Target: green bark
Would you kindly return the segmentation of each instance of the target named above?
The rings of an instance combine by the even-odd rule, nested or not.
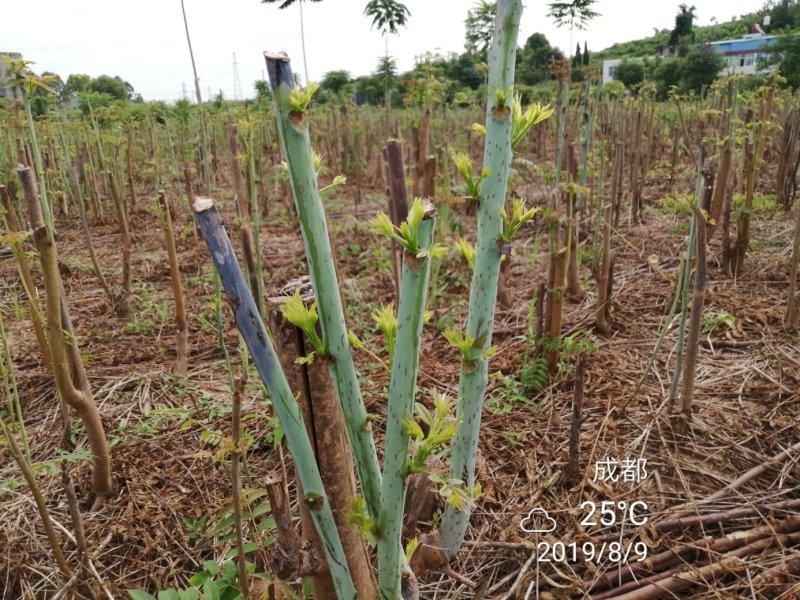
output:
[[[388,411],[380,512],[378,524],[379,534],[377,545],[379,574],[379,594],[382,599],[391,600],[400,597],[401,572],[405,563],[401,540],[404,506],[407,488],[409,437],[403,422],[413,414],[418,365],[431,262],[430,257],[418,259],[406,252],[403,266],[398,309],[398,325],[392,364],[388,403]],[[421,250],[427,251],[432,243],[434,223],[432,206],[420,226],[418,237]]]
[[[488,382],[488,358],[482,353],[490,348],[492,335],[501,257],[498,245],[503,225],[501,213],[505,200],[508,176],[512,158],[511,135],[512,90],[519,24],[522,11],[522,0],[499,0],[497,4],[496,28],[489,54],[489,75],[484,166],[491,171],[481,186],[478,213],[478,236],[475,265],[470,292],[469,309],[466,334],[475,339],[474,350],[482,356],[474,361],[462,364],[460,380],[460,399],[456,417],[461,421],[452,447],[451,477],[464,481],[471,495],[474,489],[474,473],[482,406]],[[466,532],[471,510],[460,511],[448,504],[443,520],[442,535],[446,552],[451,556],[457,553]],[[505,106],[498,105],[499,96],[505,96]]]
[[[363,400],[349,344],[348,335],[324,210],[318,191],[313,157],[309,137],[306,111],[292,106],[293,75],[287,55],[265,53],[266,60],[280,136],[289,169],[290,180],[299,216],[311,278],[315,292],[321,330],[337,395],[341,405],[366,505],[371,517],[377,521],[380,507],[381,477],[371,426]]]

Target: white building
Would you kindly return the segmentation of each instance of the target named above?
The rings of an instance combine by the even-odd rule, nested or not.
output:
[[[616,80],[616,70],[619,64],[623,63],[623,59],[608,59],[603,61],[602,78],[602,85]]]
[[[709,46],[726,57],[727,62],[725,70],[726,74],[739,74],[752,75],[769,72],[776,69],[775,65],[765,68],[759,68],[759,58],[769,57],[769,46],[774,45],[778,37],[758,33],[746,35],[739,39],[714,42],[710,43]]]
[[[769,46],[774,45],[778,37],[759,33],[745,35],[741,39],[717,41],[706,45],[715,51],[724,55],[727,62],[724,70],[726,74],[739,74],[752,75],[771,72],[777,69],[776,65],[763,68],[759,68],[759,58],[766,58],[769,54]],[[604,84],[616,80],[616,69],[623,59],[608,59],[603,61],[602,82]]]

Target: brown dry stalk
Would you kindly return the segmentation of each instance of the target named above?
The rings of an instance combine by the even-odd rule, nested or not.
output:
[[[698,213],[696,217],[699,221],[696,230],[696,252],[694,285],[691,302],[691,313],[688,329],[686,353],[684,358],[683,375],[681,395],[676,406],[676,410],[679,419],[676,423],[676,431],[680,433],[684,432],[690,418],[693,399],[695,378],[704,304],[707,279],[705,230],[702,213]]]
[[[399,226],[408,216],[408,193],[406,183],[402,141],[390,138],[386,143],[382,153],[385,158],[386,170],[385,174],[387,190],[389,197],[389,214],[394,224]],[[395,292],[395,302],[399,301],[399,284],[401,269],[402,254],[397,244],[392,244]]]
[[[732,111],[734,103],[734,84],[732,80],[728,84],[727,100],[726,104],[728,110],[719,130],[726,133],[726,142],[719,161],[719,168],[709,210],[710,218],[705,224],[707,241],[711,241],[722,214],[727,193],[728,180],[730,173],[732,161],[733,140],[730,130],[731,121],[735,116]]]
[[[171,284],[175,305],[176,333],[176,360],[174,369],[177,376],[182,377],[186,375],[188,368],[188,332],[184,293],[181,278],[176,249],[170,206],[165,193],[162,189],[159,193],[159,199],[163,215],[163,225],[170,270]]]
[[[238,221],[239,232],[252,295],[257,296],[260,288],[258,284],[259,273],[256,267],[255,246],[251,222],[251,215],[240,162],[241,158],[238,131],[238,126],[234,122],[228,126],[229,143],[231,158],[231,168],[233,179]],[[263,298],[257,298],[256,306],[262,307]]]
[[[800,534],[792,533],[781,535],[771,535],[753,542],[722,555],[719,560],[698,568],[690,567],[686,570],[655,581],[635,590],[619,595],[608,595],[603,597],[615,600],[648,600],[662,597],[727,575],[736,573],[746,568],[747,564],[743,558],[779,544],[784,545],[800,543]],[[596,596],[591,600],[599,600]]]
[[[356,496],[356,485],[352,455],[346,435],[342,414],[325,359],[319,356],[310,364],[298,365],[295,360],[309,353],[311,349],[301,330],[284,318],[279,307],[298,289],[306,302],[313,301],[313,292],[306,278],[288,282],[279,295],[268,300],[268,315],[273,342],[291,389],[298,393],[298,400],[314,451],[339,535],[348,560],[349,569],[359,598],[375,598],[376,586],[370,565],[369,552],[355,525],[349,522],[347,518]],[[315,599],[336,598],[328,569],[319,568],[312,578]],[[308,511],[301,502],[301,520],[303,536],[313,544],[316,556],[324,556]]]
[[[549,293],[549,304],[550,308],[548,338],[547,342],[550,346],[547,356],[548,371],[552,376],[557,369],[560,352],[560,342],[562,318],[564,289],[564,283],[566,272],[567,250],[563,249],[550,256],[553,263],[553,286]]]
[[[774,100],[775,88],[770,86],[766,100],[762,101],[757,130],[755,146],[745,165],[746,172],[744,208],[752,212],[755,186],[760,164],[763,154],[768,128],[768,120],[772,112],[772,105]],[[738,275],[744,267],[744,262],[749,244],[750,221],[753,216],[743,211],[737,220],[737,237],[734,256],[733,272]]]
[[[132,245],[129,227],[127,208],[124,196],[121,194],[117,179],[112,171],[108,171],[106,175],[108,184],[114,204],[118,223],[120,227],[120,243],[122,255],[122,289],[116,303],[116,313],[122,317],[127,317],[130,311],[129,300],[132,289],[132,278],[131,265]]]
[[[115,307],[115,298],[110,286],[103,273],[96,255],[94,244],[87,217],[85,207],[85,201],[81,185],[74,168],[71,162],[67,164],[67,169],[74,193],[75,202],[77,206],[80,222],[87,248],[94,272],[112,309]]]
[[[89,389],[79,389],[70,372],[67,345],[64,338],[64,328],[62,322],[62,285],[59,271],[55,245],[44,224],[37,186],[32,170],[28,167],[19,167],[18,172],[25,194],[29,212],[34,241],[37,248],[42,269],[46,296],[47,333],[53,364],[54,379],[60,395],[78,414],[84,425],[93,455],[93,470],[92,481],[94,490],[100,497],[110,495],[113,490],[109,451],[101,418]]]
[[[578,258],[578,241],[580,221],[579,212],[577,208],[577,195],[573,189],[565,193],[567,213],[567,251],[568,249],[566,280],[566,293],[569,298],[577,300],[583,298],[585,294],[580,281]],[[567,148],[567,167],[570,184],[574,184],[578,181],[577,162],[575,155],[575,143],[571,142]]]
[[[61,573],[68,580],[71,576],[71,570],[65,558],[60,541],[54,527],[46,502],[37,482],[36,476],[30,464],[25,457],[12,433],[6,429],[6,425],[2,423],[2,430],[5,440],[12,455],[23,474],[33,497],[55,559]]]
[[[241,449],[240,445],[241,413],[242,396],[245,385],[244,379],[239,378],[235,384],[232,399],[232,412],[231,416],[232,430],[231,474],[233,507],[234,515],[237,553],[241,591],[244,598],[249,598],[249,581],[244,546],[242,516],[241,483]]]
[[[52,371],[52,362],[45,332],[45,325],[38,299],[38,291],[33,278],[27,256],[21,243],[14,239],[10,244],[11,248],[17,262],[18,270],[26,295],[31,319],[46,371]],[[4,216],[7,229],[12,232],[20,232],[21,228],[9,193],[6,186],[0,186],[0,198],[5,211]]]
[[[712,558],[716,555],[726,553],[759,540],[781,534],[792,534],[800,529],[800,521],[796,517],[760,526],[743,532],[739,531],[720,538],[706,537],[696,541],[687,543],[652,556],[641,562],[621,567],[602,579],[592,582],[595,590],[606,582],[615,582],[618,587],[593,596],[591,600],[607,600],[623,593],[663,580],[680,572],[700,557]],[[646,577],[640,577],[646,573],[651,573]],[[657,572],[661,569],[668,569],[667,571]]]
[[[605,207],[603,216],[604,222],[602,237],[600,267],[599,271],[596,275],[596,279],[597,299],[595,311],[595,324],[598,331],[603,335],[607,336],[611,334],[611,328],[609,322],[609,297],[611,262],[611,229],[612,205],[610,204]]]
[[[786,318],[785,321],[787,330],[792,331],[797,329],[800,311],[798,311],[797,292],[797,285],[798,271],[800,267],[800,202],[798,202],[796,208],[794,233],[793,242],[793,248],[789,272],[789,289]]]
[[[573,484],[580,479],[579,473],[580,451],[580,433],[583,411],[585,374],[586,364],[586,354],[581,354],[578,359],[575,368],[575,383],[572,407],[572,418],[568,444],[568,457],[567,466],[565,472],[565,482],[569,485]]]
[[[137,202],[133,172],[134,174],[133,161],[133,130],[130,126],[127,131],[127,145],[126,158],[128,191],[130,199],[129,209],[132,213]]]

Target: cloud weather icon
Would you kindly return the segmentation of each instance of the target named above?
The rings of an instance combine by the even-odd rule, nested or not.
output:
[[[542,508],[534,508],[529,512],[527,516],[520,521],[520,527],[524,532],[531,533],[550,533],[554,531],[556,527],[556,522],[554,518],[550,517],[546,510]]]

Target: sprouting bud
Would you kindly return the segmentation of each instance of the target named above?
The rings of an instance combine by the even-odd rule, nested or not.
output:
[[[521,96],[517,94],[514,99],[513,107],[512,128],[512,148],[514,148],[535,125],[545,120],[554,114],[554,110],[549,105],[543,106],[538,103],[534,103],[529,106],[523,111],[522,107]]]
[[[474,270],[476,256],[476,252],[474,247],[464,238],[460,238],[455,244],[456,248],[461,254],[468,263]]]
[[[505,243],[509,243],[514,234],[526,223],[533,219],[539,210],[536,208],[526,209],[524,202],[521,198],[514,198],[512,201],[512,212],[510,217],[503,206],[501,210],[501,216],[504,225],[500,240]]]
[[[285,319],[300,329],[305,333],[313,347],[315,352],[319,355],[325,355],[326,351],[324,343],[317,334],[316,329],[316,324],[318,320],[315,301],[308,308],[305,304],[298,289],[293,296],[287,298],[280,309]]]

